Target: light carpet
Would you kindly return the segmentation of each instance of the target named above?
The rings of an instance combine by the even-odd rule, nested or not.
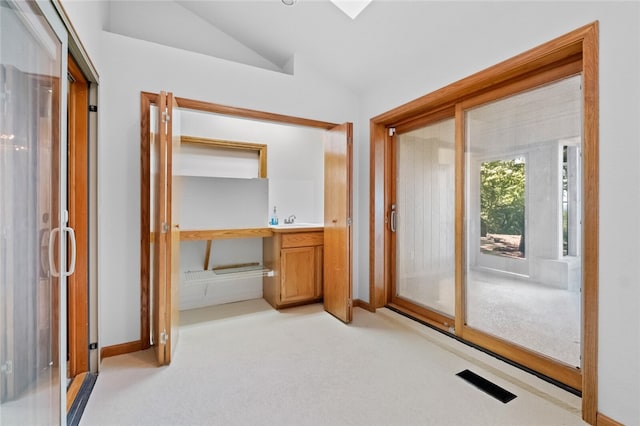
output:
[[[578,398],[509,365],[385,309],[375,314],[355,308],[353,324],[347,326],[325,312],[319,303],[276,312],[263,299],[254,300],[182,312],[179,343],[172,364],[165,367],[156,367],[151,350],[104,359],[97,382],[81,420],[80,425],[581,425]],[[517,398],[507,404],[502,403],[454,375],[467,368],[516,394]]]

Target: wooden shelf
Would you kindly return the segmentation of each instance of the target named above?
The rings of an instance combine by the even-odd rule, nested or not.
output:
[[[182,230],[180,233],[180,239],[183,241],[210,240],[219,239],[253,238],[273,237],[273,232],[271,228],[265,227],[263,228],[252,228],[230,229],[198,230]]]

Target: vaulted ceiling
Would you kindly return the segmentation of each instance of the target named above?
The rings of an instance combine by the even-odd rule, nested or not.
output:
[[[429,79],[431,70],[437,69],[442,80],[444,62],[457,71],[447,83],[483,67],[483,52],[490,52],[508,37],[510,46],[520,42],[523,51],[538,44],[530,36],[541,23],[531,20],[532,11],[541,8],[563,9],[565,14],[571,11],[571,2],[482,2],[407,0],[374,0],[353,20],[328,0],[297,0],[289,7],[280,0],[171,0],[153,1],[111,0],[111,22],[108,30],[275,71],[292,73],[293,57],[299,58],[323,75],[356,94],[365,93],[377,85],[384,85],[389,76],[396,73],[415,78],[418,72],[420,78]],[[161,8],[166,16],[181,20],[176,29],[154,23]],[[459,36],[473,34],[472,38]]]
[[[284,68],[293,55],[297,55],[312,63],[321,72],[358,93],[383,80],[386,74],[392,73],[400,67],[410,67],[417,62],[424,62],[434,49],[440,51],[439,43],[446,42],[447,33],[456,27],[458,6],[444,2],[375,0],[353,20],[327,0],[298,0],[293,6],[287,6],[280,0],[256,1],[207,1],[175,0],[182,6],[245,45],[279,67]]]

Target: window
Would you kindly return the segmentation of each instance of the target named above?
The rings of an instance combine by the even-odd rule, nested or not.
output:
[[[480,166],[480,253],[516,258],[525,258],[525,214],[526,180],[525,159],[523,155],[519,157],[507,160],[498,160],[482,162]]]

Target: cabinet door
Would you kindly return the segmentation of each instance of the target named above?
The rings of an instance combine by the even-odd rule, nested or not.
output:
[[[303,247],[297,248],[281,249],[281,256],[282,277],[281,284],[281,303],[285,303],[301,301],[313,299],[316,293],[315,254],[315,247]]]

